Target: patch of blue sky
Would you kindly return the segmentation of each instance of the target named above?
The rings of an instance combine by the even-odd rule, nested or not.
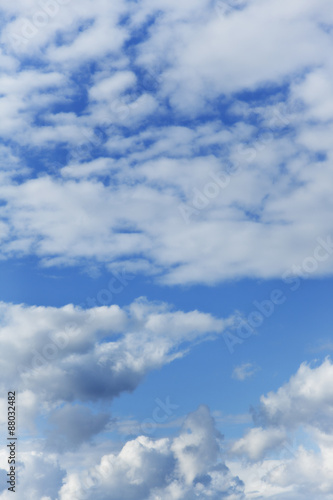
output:
[[[315,157],[316,161],[321,162],[325,162],[327,159],[327,153],[325,152],[316,152]]]
[[[290,87],[290,82],[286,82],[282,84],[278,83],[266,83],[265,85],[261,85],[256,88],[250,89],[252,88],[245,89],[235,93],[234,96],[235,99],[243,101],[250,105],[257,105],[265,102],[268,104],[284,101],[286,101],[289,93]]]

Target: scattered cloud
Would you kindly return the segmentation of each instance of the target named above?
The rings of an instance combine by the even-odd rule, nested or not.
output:
[[[43,266],[83,266],[92,273],[118,269],[148,275],[157,283],[171,285],[211,284],[242,278],[279,278],[332,276],[333,268],[332,182],[333,178],[332,33],[333,5],[330,0],[263,1],[155,0],[126,1],[19,0],[1,3],[0,96],[1,123],[0,170],[0,259],[34,256]],[[185,355],[192,345],[215,338],[232,324],[232,318],[220,319],[199,311],[179,312],[168,305],[139,299],[128,306],[93,307],[86,311],[72,304],[61,308],[0,303],[1,386],[4,394],[14,384],[20,395],[20,421],[24,423],[19,462],[20,486],[17,500],[107,500],[162,500],[225,499],[333,500],[332,460],[333,368],[329,357],[321,364],[303,364],[284,386],[263,396],[253,413],[254,425],[224,451],[214,420],[205,406],[188,415],[178,436],[156,439],[141,435],[117,446],[103,437],[112,429],[111,401],[122,393],[134,391],[148,373]],[[257,371],[256,364],[244,363],[235,367],[231,377],[242,382]],[[0,398],[0,425],[5,426],[6,400]],[[0,452],[1,478],[8,466],[5,451]],[[303,437],[290,454],[290,439],[300,432]],[[0,500],[8,500],[12,493],[2,490]],[[219,426],[230,418],[218,417]],[[247,416],[241,415],[238,422],[246,423]],[[320,348],[332,349],[329,342]]]
[[[36,255],[44,265],[78,265],[135,266],[137,272],[154,276],[157,281],[169,284],[213,283],[243,277],[275,278],[312,256],[318,237],[331,238],[333,226],[327,215],[333,209],[329,188],[332,180],[331,111],[331,36],[327,26],[333,19],[332,3],[327,0],[298,2],[291,8],[278,2],[182,2],[130,2],[120,0],[114,2],[82,0],[79,9],[74,2],[53,1],[44,3],[24,2],[1,6],[5,21],[0,59],[3,69],[0,81],[1,132],[8,157],[16,159],[15,176],[5,172],[1,190],[1,258]],[[333,274],[332,245],[328,242],[329,252],[312,270],[311,277]]]
[[[235,380],[243,381],[253,376],[259,369],[255,364],[249,363],[244,363],[235,367],[232,373],[232,378],[237,379]]]

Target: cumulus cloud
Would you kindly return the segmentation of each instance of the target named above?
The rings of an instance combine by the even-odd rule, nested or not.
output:
[[[323,421],[329,422],[330,415],[322,404],[318,403],[318,397],[329,399],[328,382],[332,365],[328,359],[318,366],[302,365],[290,381],[275,392],[261,398],[261,403],[272,404],[275,395],[281,402],[274,401],[284,409],[288,392],[289,412],[294,411],[293,423],[281,411],[279,420],[270,420],[267,416],[265,425],[248,430],[241,439],[233,441],[226,455],[221,448],[221,435],[207,407],[202,406],[186,417],[179,435],[175,437],[152,439],[145,435],[129,441],[118,451],[101,455],[82,470],[72,469],[73,458],[68,463],[67,474],[59,493],[59,500],[94,498],[105,500],[111,492],[115,498],[140,499],[144,500],[209,498],[220,499],[268,498],[285,500],[317,498],[327,500],[333,496],[333,484],[331,476],[333,440],[331,428]],[[300,405],[299,394],[312,402],[312,408],[318,417],[313,423],[304,412],[304,403]],[[292,435],[301,428],[306,430],[298,438],[298,444],[292,444]]]
[[[275,428],[261,429],[263,428],[256,428],[250,430],[245,436],[235,443],[231,449],[231,452],[237,455],[246,455],[252,460],[258,461],[260,459],[264,457],[269,450],[275,449],[286,440],[286,433],[283,429]]]
[[[228,462],[229,467],[243,479],[246,497],[255,489],[266,498],[290,499],[294,498],[311,499],[309,498],[328,499],[333,497],[332,465],[333,447],[332,420],[332,364],[329,358],[319,365],[302,364],[295,375],[284,385],[275,392],[271,392],[266,396],[262,396],[260,406],[254,413],[254,422],[261,425],[247,431],[244,437],[234,442],[230,449],[231,456],[246,457],[251,462]],[[290,445],[297,435],[298,443]]]
[[[255,421],[261,424],[246,431],[243,437],[222,447],[222,437],[208,408],[203,405],[186,417],[179,434],[173,437],[155,439],[141,435],[120,446],[103,439],[103,434],[112,428],[108,424],[111,415],[93,411],[87,404],[63,405],[50,401],[42,409],[47,424],[41,432],[22,444],[19,469],[25,496],[28,491],[32,499],[46,498],[65,500],[70,498],[106,500],[111,493],[114,498],[152,500],[162,499],[176,500],[205,498],[237,500],[267,498],[284,500],[317,498],[327,500],[333,497],[332,465],[333,445],[330,404],[331,361],[327,359],[321,364],[312,365],[303,364],[285,385],[261,398],[261,404],[255,414]],[[163,330],[158,314],[152,314],[147,320],[146,311],[157,306],[146,303],[144,308],[137,304],[136,323],[139,318],[159,335]],[[30,408],[32,420],[36,417],[39,397],[30,392],[20,393],[21,422],[24,417],[23,413]],[[0,469],[6,470],[6,450],[0,454]],[[178,326],[183,332],[188,326],[188,319]],[[8,499],[8,492],[2,491],[0,498]],[[98,444],[93,439],[98,435],[102,438]],[[18,499],[25,498],[20,489]],[[45,327],[46,322],[44,317],[40,324]],[[170,322],[166,321],[164,328],[169,328]],[[38,469],[38,481],[34,478]]]
[[[311,0],[292,9],[276,1],[268,3],[261,1],[247,3],[243,9],[236,9],[228,16],[219,15],[218,9],[212,10],[209,16],[208,3],[200,5],[201,17],[194,10],[175,9],[174,4],[168,3],[165,16],[161,16],[152,28],[152,37],[142,45],[140,59],[144,63],[152,65],[157,63],[157,54],[162,56],[170,65],[165,73],[165,92],[169,93],[175,107],[190,113],[218,95],[238,91],[245,88],[253,89],[268,83],[279,83],[283,79],[302,71],[305,67],[325,63],[330,44],[329,35],[317,23],[322,15],[322,21],[332,18],[332,9],[330,3],[324,0],[318,4]],[[175,14],[181,17],[173,28],[173,33],[166,36],[165,28],[173,23]],[[314,40],[314,44],[309,44],[309,36]],[[318,48],[322,52],[318,60]],[[159,47],[158,53],[154,47]],[[185,25],[185,20],[190,21]]]
[[[207,0],[116,1],[19,0],[1,3],[0,98],[2,145],[0,149],[0,223],[1,259],[33,254],[45,265],[105,265],[107,269],[124,269],[148,274],[166,284],[212,283],[242,277],[325,276],[333,273],[332,212],[332,36],[333,7],[329,0],[211,2]],[[107,498],[155,500],[159,499],[230,498],[332,499],[332,365],[329,359],[319,366],[303,364],[295,375],[277,391],[264,396],[254,415],[255,426],[231,446],[228,466],[220,454],[218,433],[205,406],[189,416],[178,437],[155,440],[140,436],[116,450],[100,450],[94,441],[109,426],[109,412],[96,413],[88,404],[99,399],[109,401],[124,391],[133,391],[147,373],[183,356],[192,345],[221,333],[231,323],[197,311],[186,313],[140,299],[127,307],[95,307],[87,311],[71,305],[60,308],[0,304],[0,343],[3,392],[15,383],[20,395],[21,419],[33,434],[36,417],[42,413],[49,427],[31,450],[21,449],[21,494],[32,499]],[[279,458],[291,435],[301,428],[312,441],[313,447],[302,444],[286,459]],[[250,365],[235,368],[234,377],[242,381],[252,372]],[[94,461],[79,456],[85,445]],[[59,464],[59,451],[67,459],[63,470]],[[1,454],[1,475],[8,464]],[[0,399],[2,420],[7,403]],[[89,479],[83,492],[83,476]]]
[[[78,400],[88,401],[106,398],[112,399],[123,391],[133,391],[148,372],[184,355],[192,344],[206,340],[220,333],[233,322],[232,318],[228,320],[217,319],[210,315],[196,311],[186,313],[174,310],[166,303],[151,303],[143,298],[122,309],[116,305],[94,308],[85,310],[70,304],[61,308],[49,307],[38,307],[0,303],[1,322],[0,339],[2,355],[0,362],[2,371],[6,374],[1,382],[6,387],[14,385],[27,396],[27,408],[31,394],[38,394],[41,401],[57,402]],[[70,410],[63,409],[58,413],[57,421],[64,412]]]
[[[20,413],[20,433],[24,438],[17,465],[17,472],[20,476],[19,498],[58,498],[62,480],[67,470],[71,492],[77,474],[94,460],[99,449],[110,450],[110,446],[103,439],[112,428],[110,410],[103,411],[117,394],[134,390],[148,372],[185,355],[193,344],[211,339],[223,331],[233,320],[222,320],[198,311],[184,312],[175,310],[166,303],[154,302],[142,298],[123,308],[116,305],[83,309],[70,305],[61,308],[18,305],[0,303],[0,319],[1,369],[5,375],[1,381],[4,391],[15,385]],[[207,467],[216,462],[218,453],[217,441],[219,437],[207,409],[202,407],[196,414],[188,417],[186,429],[178,439],[155,441],[142,437],[125,445],[121,458],[105,456],[101,463],[113,461],[120,464],[112,488],[123,498],[143,498],[155,489],[170,488],[170,498],[180,498],[189,491],[202,489],[202,481],[206,481],[206,470],[199,458],[204,456]],[[223,479],[219,478],[219,492],[239,486],[223,472]],[[101,487],[100,498],[109,496],[109,477]],[[179,471],[181,479],[169,482],[169,470]],[[6,449],[1,456],[0,468],[7,469]],[[147,476],[140,485],[136,479],[142,474]],[[1,399],[0,405],[3,410],[7,407],[5,399]],[[3,491],[1,498],[8,498],[8,491]],[[5,427],[6,421],[3,416],[0,426]],[[83,461],[80,453],[87,454]],[[66,498],[66,486],[62,497]],[[155,469],[149,469],[154,462]],[[138,457],[134,456],[138,447]]]
[[[144,436],[128,441],[117,450],[109,451],[105,453],[96,446],[93,448],[89,445],[79,451],[67,451],[60,455],[58,451],[35,451],[36,442],[23,442],[19,465],[20,485],[15,496],[20,500],[28,497],[32,500],[65,500],[69,499],[82,500],[91,499],[106,500],[111,496],[118,500],[156,500],[161,498],[171,500],[190,500],[197,498],[236,500],[244,500],[243,483],[237,476],[232,474],[224,462],[223,451],[221,445],[222,437],[217,429],[208,407],[201,405],[198,409],[187,416],[177,436],[168,438],[152,439]],[[6,450],[0,453],[0,473],[6,469]],[[1,500],[10,499],[10,492],[4,490],[0,495]],[[62,420],[66,412],[58,412],[58,416]]]
[[[236,2],[153,2],[99,1],[66,2],[51,0],[45,3],[23,2],[1,6],[4,15],[3,48],[0,58],[4,70],[0,79],[2,118],[0,132],[8,144],[7,154],[16,157],[18,177],[4,176],[0,193],[4,203],[0,208],[1,257],[36,254],[45,265],[103,263],[108,267],[131,266],[168,284],[212,283],[242,277],[275,278],[313,256],[318,237],[332,238],[330,190],[332,171],[330,84],[332,72],[330,60],[331,40],[328,25],[333,16],[329,0],[296,2],[293,8],[278,1]],[[332,244],[328,242],[329,252],[311,266],[311,277],[332,274]],[[28,57],[31,62],[29,69],[22,63]],[[23,173],[27,162],[32,171]]]
[[[141,436],[134,440],[127,442],[119,453],[103,456],[99,464],[80,474],[68,474],[65,483],[60,492],[60,499],[65,500],[74,498],[81,499],[93,497],[99,500],[105,500],[111,496],[117,499],[152,500],[162,498],[171,500],[176,499],[189,500],[195,498],[229,499],[230,500],[243,499],[243,486],[238,477],[233,477],[226,466],[221,460],[219,441],[221,437],[217,431],[213,420],[207,407],[201,405],[197,410],[188,416],[179,437],[154,440]]]
[[[1,500],[9,500],[14,495],[20,500],[27,498],[34,500],[52,500],[56,498],[66,474],[65,470],[61,467],[59,457],[51,454],[46,455],[39,451],[20,451],[20,460],[16,468],[16,473],[20,480],[20,486],[16,488],[15,493],[7,490],[7,485],[0,495]],[[2,449],[0,459],[1,467],[1,471],[8,471],[7,456],[7,451]]]
[[[185,206],[176,193],[179,188],[171,175],[175,167],[181,175],[181,164],[170,162],[158,163],[159,168],[166,173],[166,180],[155,181],[153,171],[146,166],[141,174],[149,175],[147,184],[105,186],[101,181],[56,180],[49,176],[29,180],[19,185],[6,185],[0,191],[7,204],[0,208],[4,218],[2,248],[3,257],[26,253],[35,253],[48,265],[63,263],[104,262],[115,267],[124,266],[123,260],[142,258],[141,272],[149,264],[168,283],[214,282],[227,278],[257,275],[263,277],[281,276],[290,269],[310,260],[303,273],[312,276],[330,274],[333,268],[330,219],[325,216],[329,199],[326,194],[329,183],[329,165],[323,165],[320,170],[321,179],[315,178],[312,166],[308,165],[307,187],[303,185],[290,193],[285,192],[285,179],[280,180],[281,196],[266,196],[275,177],[257,184],[249,172],[244,171],[234,178],[227,177],[229,186],[223,188],[226,176],[217,169],[215,158],[207,158],[193,163],[198,165],[198,184],[194,179],[186,186],[186,171],[191,162],[183,162],[184,174],[182,189],[189,189]],[[66,172],[77,172],[81,175],[94,169],[106,169],[102,162],[89,165],[66,167]],[[316,211],[309,212],[309,199],[315,204],[319,192],[321,197],[319,213],[323,214],[318,225]],[[265,208],[258,222],[255,215],[259,209],[259,200],[266,197]],[[319,237],[324,242],[319,259],[314,259]],[[304,214],[307,218],[307,225],[303,232]],[[243,197],[245,184],[249,199]],[[303,179],[307,174],[305,169],[301,175]],[[163,187],[151,185],[162,183]],[[241,206],[237,205],[241,197]]]
[[[292,429],[300,425],[305,425],[312,426],[326,432],[331,433],[333,429],[332,425],[333,405],[333,389],[332,387],[333,365],[328,357],[323,363],[318,366],[313,366],[303,363],[295,375],[283,386],[276,392],[271,392],[266,396],[261,396],[261,405],[254,413],[254,417],[255,421],[264,423],[266,425],[282,425],[287,428]]]

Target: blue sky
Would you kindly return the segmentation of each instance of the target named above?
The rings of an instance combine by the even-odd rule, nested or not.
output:
[[[11,5],[1,1],[0,92],[0,360],[3,375],[0,426],[6,436],[6,392],[16,389],[18,395],[20,448],[17,465],[17,498],[36,500],[152,500],[333,499],[332,462],[333,367],[330,356],[333,348],[331,295],[333,267],[332,184],[333,69],[331,64],[333,11],[329,0],[295,0],[292,4],[275,0],[159,0],[128,1],[18,0]],[[3,439],[0,457],[0,475],[4,478],[9,465]],[[11,498],[4,480],[0,490],[0,500]]]

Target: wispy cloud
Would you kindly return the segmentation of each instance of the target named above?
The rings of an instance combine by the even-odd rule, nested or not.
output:
[[[237,379],[235,380],[243,381],[253,376],[254,376],[254,374],[260,370],[260,368],[254,364],[250,363],[244,363],[240,365],[235,367],[232,373],[232,378]]]

